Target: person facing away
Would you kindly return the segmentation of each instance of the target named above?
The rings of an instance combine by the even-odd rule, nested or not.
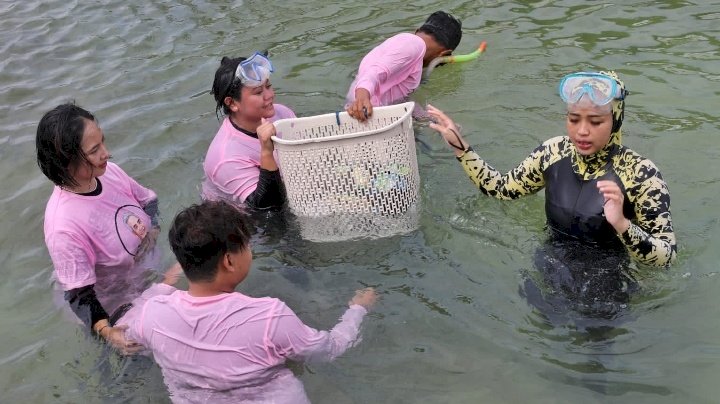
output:
[[[371,289],[359,290],[349,302],[349,307],[331,331],[318,331],[306,325],[279,299],[270,297],[256,298],[234,291],[247,276],[253,263],[247,217],[235,207],[223,201],[206,201],[177,213],[169,231],[170,245],[188,280],[189,290],[151,296],[128,322],[127,335],[149,349],[160,366],[173,403],[229,403],[242,402],[309,403],[302,384],[285,365],[286,359],[328,361],[335,359],[358,341],[359,328],[366,313],[376,300],[376,293]]]
[[[294,112],[284,105],[274,103],[275,93],[269,78],[274,69],[272,63],[265,55],[257,52],[249,58],[240,57],[236,58],[223,57],[215,74],[212,90],[216,103],[216,115],[221,111],[225,116],[218,131],[210,145],[203,165],[205,176],[202,186],[202,198],[206,200],[224,200],[256,210],[279,209],[285,204],[286,196],[275,155],[271,136],[276,134],[273,122],[279,119],[296,117]]]
[[[622,127],[627,90],[615,72],[605,72],[580,72],[564,76],[559,87],[560,96],[567,106],[566,126],[567,134],[549,139],[539,146],[515,168],[503,175],[482,159],[463,138],[454,122],[439,109],[429,106],[428,113],[436,121],[429,126],[438,131],[453,149],[458,160],[471,181],[485,194],[500,199],[516,199],[545,189],[545,208],[550,238],[537,262],[550,278],[554,287],[582,300],[593,302],[627,292],[627,279],[620,269],[627,263],[628,256],[642,264],[658,267],[667,267],[675,260],[677,247],[670,211],[670,196],[667,186],[655,164],[622,144]]]
[[[122,328],[117,328],[108,320],[121,316],[124,304],[139,296],[146,286],[147,274],[159,257],[156,239],[159,232],[158,215],[158,200],[155,192],[141,185],[109,160],[111,156],[105,144],[105,136],[94,116],[86,110],[74,104],[62,104],[44,114],[38,125],[36,136],[37,163],[42,173],[56,185],[46,205],[44,220],[45,241],[54,267],[54,276],[72,310],[89,329],[122,351],[129,352],[138,349],[133,341],[125,339]],[[125,219],[129,217],[151,226],[149,230],[143,225],[141,238],[136,223]]]
[[[350,86],[346,99],[346,110],[354,118],[363,121],[372,115],[373,106],[386,106],[404,101],[421,83],[422,71],[433,59],[451,54],[457,47],[462,37],[461,22],[451,15],[443,11],[436,11],[413,33],[401,33],[389,38],[369,52],[361,61],[356,78]]]

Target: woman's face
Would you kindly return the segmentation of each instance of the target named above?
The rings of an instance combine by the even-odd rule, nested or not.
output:
[[[99,177],[105,173],[110,156],[109,152],[104,143],[104,134],[95,121],[85,120],[85,127],[81,144],[81,148],[85,155],[87,160],[72,164],[69,168],[72,175],[79,184],[85,184],[94,177]]]
[[[274,90],[269,80],[266,80],[263,85],[256,87],[242,87],[240,101],[234,101],[237,105],[237,111],[232,111],[240,116],[245,120],[254,121],[258,121],[262,118],[271,118],[275,113],[273,104],[274,100]]]
[[[603,106],[596,106],[589,102],[583,102],[582,99],[580,103],[568,105],[568,110],[566,120],[566,129],[569,137],[579,154],[586,156],[591,155],[603,149],[608,143],[610,139],[612,127],[612,112],[610,104]]]

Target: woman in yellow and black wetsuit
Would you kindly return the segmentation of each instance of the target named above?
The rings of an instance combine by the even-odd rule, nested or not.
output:
[[[549,139],[537,148],[513,170],[503,175],[488,164],[465,142],[453,121],[439,109],[429,106],[428,112],[435,122],[429,126],[438,131],[455,150],[455,154],[468,176],[483,193],[501,199],[515,199],[545,189],[545,207],[550,237],[545,247],[541,265],[554,274],[556,286],[585,300],[597,301],[601,294],[610,295],[627,289],[621,268],[627,264],[628,255],[639,263],[660,267],[670,266],[676,255],[676,245],[670,212],[670,196],[665,182],[654,163],[622,145],[622,124],[624,112],[625,86],[614,72],[586,73],[569,74],[562,80],[559,88],[561,97],[567,104],[566,135]],[[616,284],[610,290],[605,286],[608,282]]]

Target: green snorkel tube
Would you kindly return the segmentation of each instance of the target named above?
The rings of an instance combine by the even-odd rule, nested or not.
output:
[[[423,73],[423,81],[427,81],[430,75],[434,68],[440,64],[449,63],[456,63],[469,61],[477,59],[486,49],[486,43],[484,40],[475,51],[468,54],[443,56],[433,59]]]

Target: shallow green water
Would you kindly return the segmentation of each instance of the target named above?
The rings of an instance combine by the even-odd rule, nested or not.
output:
[[[425,127],[416,126],[423,201],[419,230],[409,234],[380,240],[323,244],[270,234],[257,237],[255,270],[239,290],[255,296],[271,295],[282,298],[307,322],[319,328],[331,327],[354,289],[364,285],[377,286],[384,298],[365,324],[362,344],[332,364],[294,366],[314,403],[471,403],[560,402],[711,403],[720,395],[720,330],[718,184],[720,81],[720,3],[680,1],[495,1],[397,2],[251,1],[107,2],[53,1],[1,2],[0,13],[0,170],[3,174],[0,211],[0,255],[5,280],[0,285],[0,393],[2,402],[168,402],[159,371],[145,361],[128,362],[111,357],[98,364],[102,349],[86,338],[51,301],[51,267],[42,236],[43,211],[52,187],[35,166],[34,136],[38,118],[54,105],[72,99],[97,114],[117,163],[160,195],[165,227],[176,210],[198,200],[202,158],[218,124],[209,90],[215,69],[222,55],[246,55],[257,49],[269,49],[277,68],[273,79],[279,101],[305,116],[337,110],[362,55],[389,34],[415,29],[430,12],[443,7],[461,18],[465,27],[459,53],[472,51],[482,39],[488,41],[488,52],[475,62],[439,68],[413,99],[441,107],[458,120],[476,150],[499,169],[510,169],[542,140],[563,133],[562,106],[554,88],[563,74],[580,69],[618,69],[631,92],[626,113],[625,144],[656,162],[670,186],[674,222],[680,248],[678,264],[665,273],[642,272],[644,289],[630,305],[631,319],[601,339],[568,325],[547,325],[517,292],[526,271],[532,273],[532,254],[543,238],[543,195],[505,203],[478,195],[440,139]]]

